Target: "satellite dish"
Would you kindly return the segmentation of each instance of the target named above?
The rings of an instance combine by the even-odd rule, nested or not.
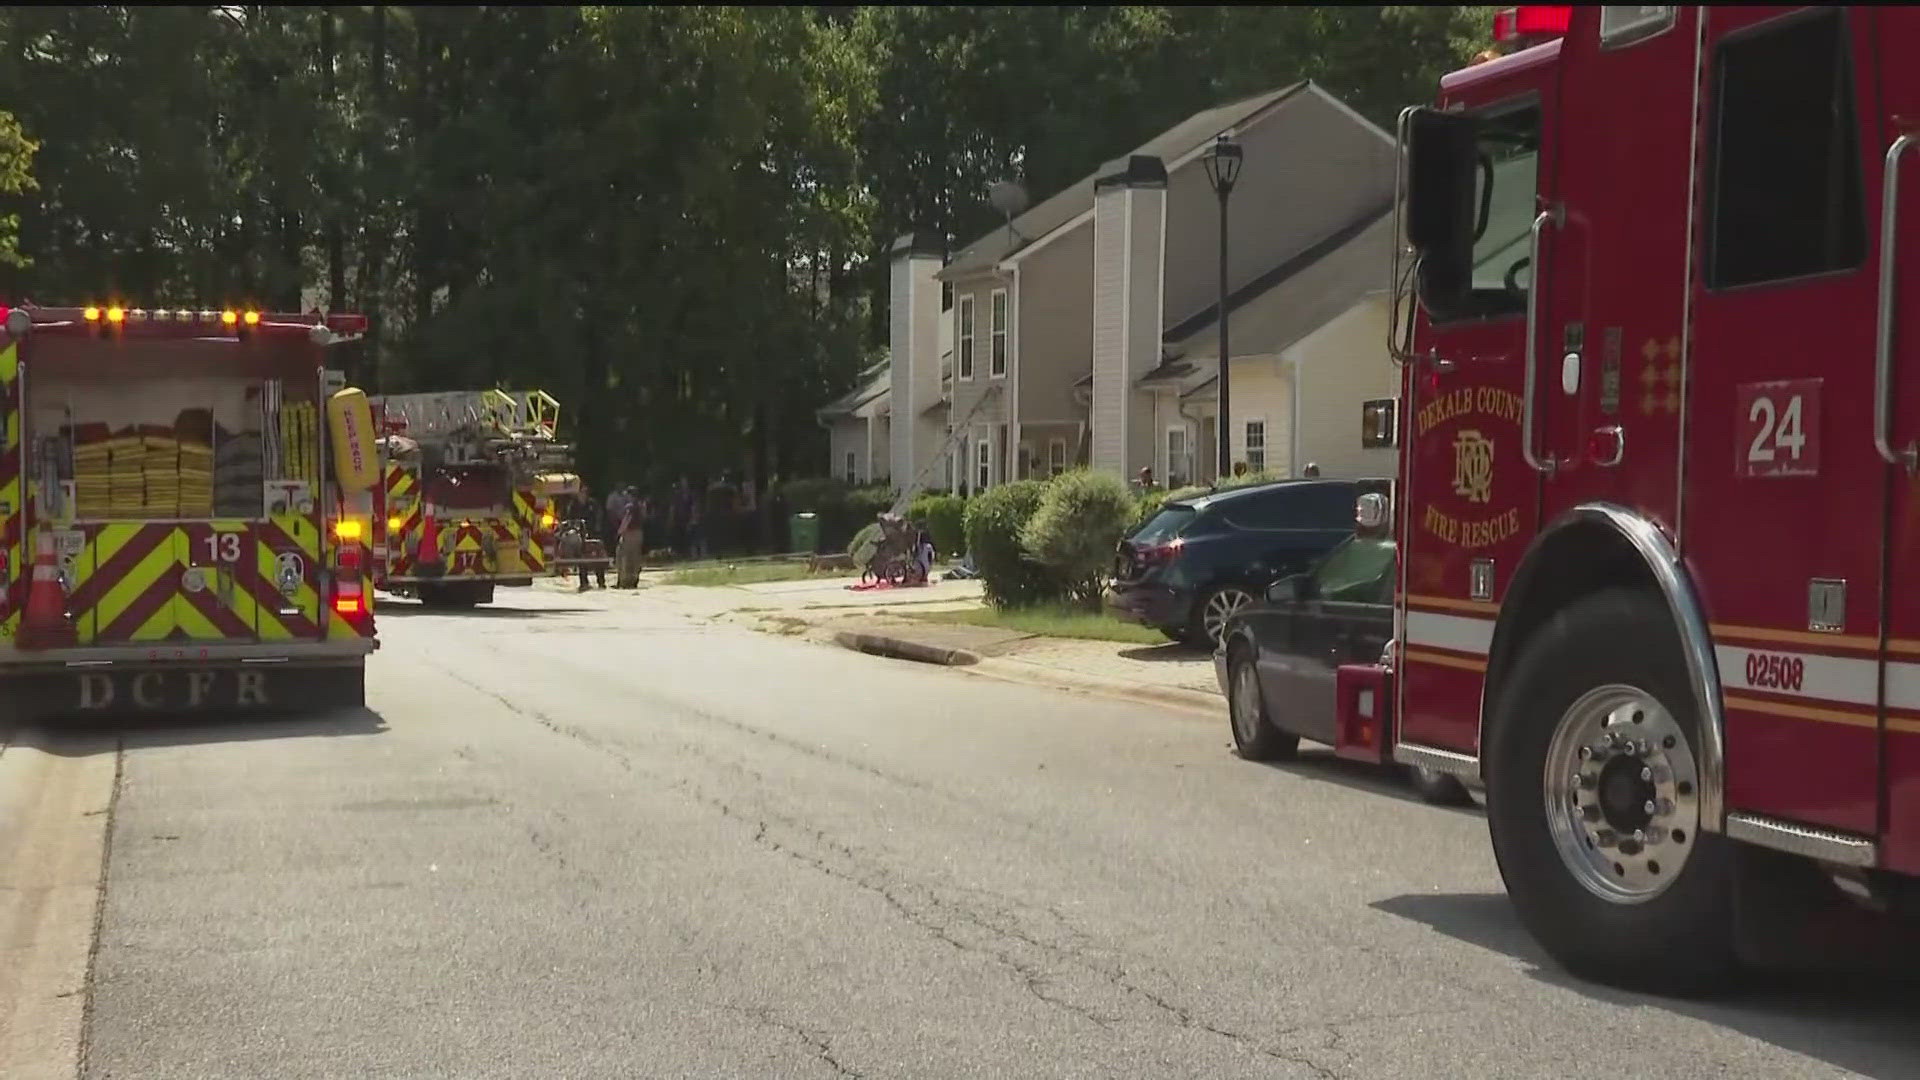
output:
[[[992,184],[989,189],[988,196],[991,205],[1009,219],[1024,211],[1028,204],[1028,196],[1024,187],[1016,181],[1004,180]]]

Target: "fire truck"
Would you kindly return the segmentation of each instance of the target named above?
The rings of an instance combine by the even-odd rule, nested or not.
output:
[[[251,707],[355,705],[363,702],[365,660],[377,647],[370,599],[362,579],[371,500],[373,443],[366,398],[324,367],[328,349],[365,331],[362,316],[136,307],[105,303],[80,307],[0,306],[0,670],[0,695],[20,717]]]
[[[1920,249],[1920,69],[1901,58],[1920,43],[1920,10],[1903,6],[1511,8],[1496,23],[1511,50],[1444,77],[1436,104],[1404,111],[1393,352],[1403,371],[1395,517],[1400,554],[1395,641],[1381,663],[1341,670],[1343,731],[1399,761],[1485,784],[1493,851],[1519,918],[1548,952],[1578,976],[1675,994],[1708,991],[1755,963],[1839,954],[1842,942],[1909,941],[1920,868],[1920,467],[1920,269],[1901,253]]]
[[[579,492],[579,478],[571,472],[572,446],[557,440],[559,403],[544,391],[516,392],[490,390],[396,395],[374,398],[373,408],[380,431],[381,481],[376,494],[373,558],[376,585],[396,595],[414,597],[428,605],[460,607],[492,602],[496,586],[527,586],[555,565],[556,520],[553,499]]]

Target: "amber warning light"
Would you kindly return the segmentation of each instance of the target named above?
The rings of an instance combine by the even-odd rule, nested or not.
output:
[[[1564,35],[1570,26],[1572,5],[1525,5],[1500,11],[1495,16],[1493,30],[1494,41],[1501,42],[1522,38]]]

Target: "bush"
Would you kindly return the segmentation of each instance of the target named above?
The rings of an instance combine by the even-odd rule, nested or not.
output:
[[[1137,512],[1129,532],[1145,525],[1167,502],[1187,500],[1215,492],[1232,490],[1256,484],[1263,484],[1286,478],[1269,472],[1258,472],[1228,479],[1215,485],[1192,485],[1169,491],[1151,487],[1138,496]]]
[[[1109,474],[1074,470],[1050,481],[1039,505],[1020,533],[1022,547],[1038,561],[1073,601],[1090,607],[1097,605],[1106,576],[1113,563],[1115,548],[1139,513],[1139,501],[1123,481]]]
[[[1021,533],[1041,504],[1047,485],[1041,481],[1028,479],[995,487],[971,499],[964,514],[965,541],[974,566],[981,576],[985,598],[996,607],[1020,606],[1057,599],[1063,591],[1042,565],[1028,557],[1021,543]]]
[[[842,550],[862,528],[874,522],[878,514],[891,507],[892,495],[886,484],[852,489],[838,478],[824,477],[791,481],[781,488],[787,502],[787,513],[813,512],[818,518],[821,551]]]
[[[922,525],[930,533],[936,552],[942,557],[957,556],[965,547],[965,515],[968,500],[960,496],[934,493],[920,495],[913,501],[906,514],[909,519]]]

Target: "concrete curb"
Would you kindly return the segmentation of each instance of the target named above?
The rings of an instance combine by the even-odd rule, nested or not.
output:
[[[845,648],[860,652],[945,666],[966,666],[978,664],[981,658],[968,650],[944,648],[882,634],[836,631],[833,636],[835,642]]]
[[[1091,694],[1117,697],[1186,709],[1217,713],[1225,707],[1225,696],[1217,693],[1086,675],[1047,665],[1028,663],[1010,657],[992,659],[978,669],[979,673],[1022,683]]]

